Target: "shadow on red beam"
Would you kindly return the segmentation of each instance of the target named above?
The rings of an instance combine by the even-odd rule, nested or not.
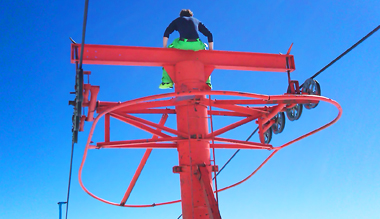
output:
[[[111,145],[102,145],[100,146],[90,145],[89,149],[121,149],[125,148],[132,149],[170,149],[177,148],[177,144],[175,143],[140,143],[136,144],[129,144]]]

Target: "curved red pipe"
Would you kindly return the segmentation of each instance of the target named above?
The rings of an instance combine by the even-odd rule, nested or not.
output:
[[[236,186],[244,182],[250,178],[276,153],[281,149],[304,138],[313,134],[332,125],[340,118],[342,113],[342,109],[340,105],[335,101],[331,99],[325,97],[312,95],[273,95],[273,96],[231,91],[195,91],[197,92],[177,93],[172,93],[155,95],[136,99],[124,102],[102,112],[97,116],[92,125],[86,145],[82,161],[79,170],[78,176],[80,185],[84,191],[94,198],[105,203],[113,205],[120,206],[120,204],[111,202],[98,197],[93,194],[87,190],[82,181],[82,172],[85,161],[94,130],[98,121],[101,117],[107,113],[111,112],[120,108],[148,101],[172,97],[176,97],[194,95],[222,95],[239,96],[253,98],[257,98],[270,101],[293,100],[310,100],[323,101],[332,104],[338,108],[339,112],[336,118],[330,122],[323,126],[284,144],[281,146],[272,148],[276,150],[254,171],[247,177],[240,181],[236,183],[216,191],[215,192],[223,191]],[[181,201],[180,199],[175,201],[165,202],[155,204],[147,205],[125,205],[122,207],[152,207],[162,205],[177,203]]]

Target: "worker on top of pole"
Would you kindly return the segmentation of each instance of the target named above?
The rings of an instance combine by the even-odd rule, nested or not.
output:
[[[164,32],[163,43],[163,48],[174,48],[186,50],[192,50],[196,51],[201,50],[205,50],[206,46],[199,38],[198,31],[200,32],[208,38],[209,50],[213,50],[213,37],[211,32],[206,28],[204,24],[197,19],[193,17],[193,12],[189,9],[184,9],[180,11],[180,16],[171,22]],[[173,82],[163,67],[162,82],[159,86],[160,89],[164,89],[173,88]],[[176,39],[168,46],[167,46],[169,35],[175,31],[175,30],[179,32],[180,37]],[[211,88],[211,75],[205,83]]]

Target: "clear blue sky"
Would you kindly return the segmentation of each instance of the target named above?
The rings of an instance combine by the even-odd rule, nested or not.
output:
[[[70,37],[81,42],[84,1],[15,1],[5,0],[0,2],[0,95],[3,106],[0,128],[0,219],[27,219],[58,218],[58,201],[65,201],[66,197],[71,145],[71,125],[72,107],[66,103],[73,98],[75,67],[70,61]],[[317,77],[322,87],[322,94],[339,102],[343,108],[343,116],[338,123],[277,153],[254,177],[242,185],[219,194],[222,218],[236,218],[333,219],[380,218],[380,154],[379,139],[380,125],[379,108],[380,31]],[[183,8],[189,8],[213,32],[216,50],[274,53],[285,53],[293,42],[292,53],[295,57],[296,70],[291,77],[302,82],[323,67],[379,24],[379,1],[291,1],[279,0],[257,1],[179,1],[111,1],[90,1],[86,43],[98,44],[161,47],[163,31]],[[117,202],[121,199],[143,152],[142,150],[97,150],[90,152],[84,171],[83,180],[90,190],[101,197]],[[162,74],[157,67],[98,66],[85,64],[84,69],[92,71],[91,84],[100,86],[99,101],[124,101],[169,91],[157,89]],[[181,211],[180,204],[144,209],[123,208],[107,205],[92,198],[80,188],[77,175],[90,125],[86,123],[85,132],[81,133],[75,148],[69,218],[177,218]],[[179,177],[171,172],[172,166],[177,165],[176,150],[154,150],[129,201],[132,205],[180,199]],[[212,74],[214,89],[269,94],[283,94],[286,90],[286,75],[281,73],[224,71],[216,70]],[[280,145],[336,117],[337,110],[325,103],[315,109],[305,111],[299,121],[287,122],[284,133],[274,136],[273,145]],[[236,182],[250,173],[267,157],[269,151],[242,151],[220,175],[218,182],[220,187]],[[112,135],[113,139],[149,138],[149,135],[130,126],[113,123],[120,130]],[[224,136],[244,140],[255,127],[252,123]],[[216,153],[217,164],[221,167],[234,151],[225,149]],[[219,127],[230,121],[219,118],[214,124]],[[93,141],[101,141],[101,130],[95,136]],[[174,124],[173,115],[168,124]],[[155,122],[159,117],[150,117]],[[172,34],[170,41],[178,35]]]

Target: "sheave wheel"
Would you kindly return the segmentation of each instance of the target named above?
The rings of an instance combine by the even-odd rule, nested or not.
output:
[[[296,104],[295,106],[291,108],[286,110],[286,113],[287,117],[290,121],[294,121],[299,119],[302,113],[303,106],[302,105],[302,104]]]
[[[272,127],[270,127],[264,134],[264,142],[265,144],[269,144],[272,138]]]
[[[272,126],[272,129],[274,134],[278,134],[282,132],[285,126],[285,113],[283,112],[279,112],[274,118],[275,122]]]
[[[320,84],[315,80],[310,78],[306,80],[303,85],[302,92],[303,94],[314,95],[321,95],[321,89]],[[319,103],[319,101],[316,103],[310,103],[304,104],[305,108],[308,109],[312,109],[316,107]]]

